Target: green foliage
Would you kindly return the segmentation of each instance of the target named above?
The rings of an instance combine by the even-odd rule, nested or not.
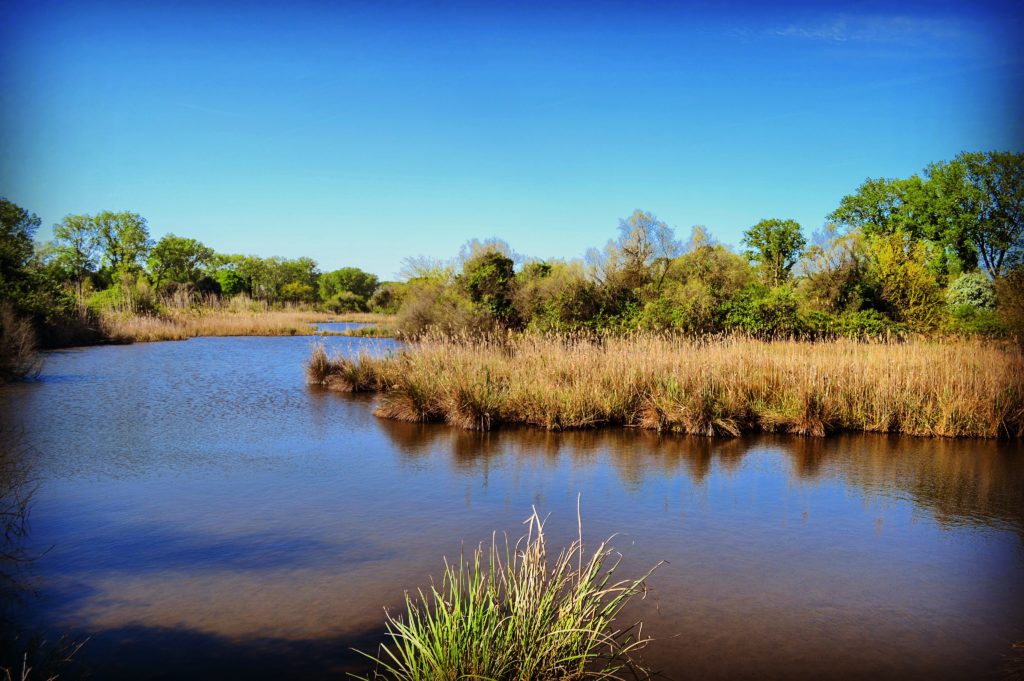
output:
[[[157,302],[146,278],[141,275],[136,275],[129,272],[122,272],[117,281],[110,287],[90,294],[86,299],[86,306],[94,314],[110,313],[131,314],[149,314],[157,311]]]
[[[149,235],[146,219],[137,213],[104,211],[91,218],[103,254],[102,259],[104,265],[113,272],[140,270],[152,244]]]
[[[374,275],[355,267],[347,267],[320,275],[318,282],[319,294],[322,300],[327,301],[341,292],[349,292],[360,297],[365,301],[372,296],[378,285],[378,278]]]
[[[311,303],[315,301],[316,297],[315,289],[309,284],[299,281],[291,281],[280,287],[279,297],[284,301],[296,303]]]
[[[726,330],[737,331],[757,338],[768,339],[797,337],[807,333],[807,328],[799,313],[799,307],[792,289],[788,287],[769,289],[757,284],[753,284],[744,288],[738,295],[723,306],[723,325]]]
[[[221,286],[224,295],[233,295],[239,292],[244,292],[255,298],[271,303],[275,303],[285,300],[309,300],[308,290],[317,291],[319,274],[315,260],[303,257],[291,260],[279,257],[263,258],[252,256],[218,254],[212,259],[215,276]],[[284,288],[290,284],[294,284],[289,289]]]
[[[623,607],[633,598],[644,593],[644,582],[657,566],[639,579],[616,580],[615,574],[619,561],[604,541],[589,555],[584,552],[582,535],[553,559],[546,548],[543,523],[535,512],[529,517],[527,534],[513,544],[507,539],[502,547],[495,540],[487,550],[480,545],[468,559],[461,556],[457,562],[446,561],[442,584],[418,592],[418,599],[407,594],[404,617],[387,616],[387,641],[371,659],[377,664],[373,677],[404,681],[444,679],[516,679],[538,681],[579,681],[591,679],[639,678],[647,673],[630,659],[630,652],[646,643],[630,626],[622,627],[617,621]]]
[[[943,215],[948,232],[957,234],[965,241],[973,245],[985,268],[993,279],[1000,277],[1006,268],[1021,262],[1024,257],[1024,153],[1000,152],[965,152],[957,156],[952,162],[934,164],[929,167],[929,173],[945,200]]]
[[[1018,266],[1008,271],[995,282],[998,318],[1004,329],[1019,340],[1024,343],[1024,266]]]
[[[367,302],[363,297],[350,291],[339,291],[323,303],[327,308],[336,314],[348,312],[362,312],[367,310]]]
[[[367,306],[370,311],[383,314],[396,314],[400,308],[406,292],[407,286],[405,283],[397,282],[385,282],[377,287],[367,302]]]
[[[491,332],[497,328],[497,322],[486,307],[474,304],[461,287],[445,285],[437,281],[427,280],[409,281],[405,297],[396,319],[396,329],[400,334],[410,337],[417,337],[429,331],[433,331],[449,335],[460,334],[473,335]]]
[[[234,270],[228,269],[222,269],[216,273],[215,279],[220,286],[221,294],[227,296],[233,296],[242,293],[249,293],[245,280],[239,273]]]
[[[66,215],[61,222],[53,226],[55,255],[55,262],[67,277],[77,282],[80,290],[86,277],[97,270],[100,254],[100,243],[96,225],[90,215]]]
[[[745,231],[742,242],[752,250],[747,251],[747,258],[758,263],[765,282],[770,286],[778,286],[788,280],[793,267],[796,263],[806,242],[800,230],[800,225],[793,220],[764,219]]]
[[[515,277],[512,259],[496,251],[485,251],[473,257],[464,264],[461,278],[461,282],[472,302],[482,307],[500,324],[506,327],[514,326],[517,322],[513,300]]]
[[[163,283],[194,284],[203,276],[203,272],[213,261],[214,251],[200,242],[189,238],[177,237],[171,233],[159,240],[149,253],[148,266],[154,285],[158,290]]]
[[[989,310],[994,310],[996,302],[995,288],[991,280],[986,276],[980,273],[967,273],[961,275],[951,283],[946,293],[946,301],[950,308],[954,309],[966,306],[978,309]]]
[[[953,306],[945,330],[967,335],[1000,336],[1007,331],[995,310],[990,308],[981,308],[967,303]]]
[[[941,290],[934,276],[928,267],[929,244],[902,232],[895,232],[888,235],[877,235],[868,242],[872,269],[879,284],[881,302],[894,320],[904,324],[913,331],[926,332],[935,329],[941,321],[944,308]]]
[[[34,252],[33,237],[41,222],[39,218],[6,199],[0,198],[0,298],[10,300],[18,299],[25,294],[27,281],[26,268]]]
[[[830,313],[839,313],[877,307],[879,299],[878,284],[873,275],[867,237],[858,229],[845,233],[839,233],[835,225],[828,225],[823,232],[816,235],[816,243],[807,249],[801,262],[802,276],[797,285],[798,295],[810,308]]]
[[[553,262],[549,263],[536,263],[525,268],[517,278],[515,305],[519,319],[526,320],[530,329],[538,331],[568,331],[582,329],[595,329],[602,318],[608,316],[602,305],[602,296],[598,286],[586,278],[580,263]]]

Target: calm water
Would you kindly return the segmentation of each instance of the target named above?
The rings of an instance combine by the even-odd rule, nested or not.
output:
[[[36,451],[37,490],[31,516],[31,548],[40,555],[28,570],[34,591],[23,617],[49,633],[91,638],[79,655],[97,679],[332,678],[366,668],[350,647],[372,648],[381,635],[383,605],[399,606],[404,589],[425,585],[440,569],[442,555],[490,537],[491,530],[518,532],[532,504],[549,517],[550,540],[560,546],[574,535],[576,495],[581,494],[585,535],[595,539],[615,533],[629,574],[666,559],[651,581],[652,593],[629,612],[654,639],[644,658],[670,678],[998,678],[1024,629],[1024,448],[1019,444],[855,436],[821,440],[770,437],[717,442],[628,431],[553,433],[522,429],[479,434],[379,420],[372,415],[373,398],[326,393],[304,385],[302,370],[310,338],[218,338],[65,351],[49,354],[41,380],[0,390],[0,423],[20,430]],[[386,347],[388,341],[327,337],[330,348]]]

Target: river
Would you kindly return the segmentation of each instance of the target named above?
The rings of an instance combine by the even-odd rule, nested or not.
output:
[[[653,639],[643,658],[668,678],[875,679],[998,677],[1010,662],[1013,642],[1024,640],[1024,451],[1020,442],[933,440],[867,435],[812,439],[767,436],[715,441],[620,429],[560,433],[518,428],[483,434],[383,420],[373,416],[373,396],[335,394],[304,385],[303,368],[312,340],[307,337],[247,337],[99,347],[50,352],[39,380],[0,388],[0,424],[6,437],[17,435],[31,448],[37,489],[32,499],[26,577],[32,588],[19,615],[25,627],[87,641],[76,657],[98,679],[222,679],[343,678],[346,671],[367,672],[367,664],[351,647],[372,651],[382,635],[384,607],[400,608],[404,590],[424,586],[441,571],[442,560],[501,531],[517,536],[532,506],[548,518],[549,542],[558,547],[572,540],[580,499],[585,539],[599,540],[617,532],[613,545],[623,553],[622,575],[639,574],[660,560],[647,598],[627,609]],[[392,348],[389,340],[326,337],[328,349]]]

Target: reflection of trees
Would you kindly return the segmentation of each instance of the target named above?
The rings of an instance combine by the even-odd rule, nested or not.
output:
[[[794,473],[810,480],[824,476],[836,476],[870,494],[909,493],[915,503],[929,510],[941,524],[1010,524],[1019,531],[1024,531],[1024,449],[1018,441],[931,439],[865,434],[847,434],[824,440],[794,438],[787,441],[786,450],[792,461]]]
[[[827,438],[783,436],[752,436],[730,439],[667,434],[631,429],[603,429],[556,432],[518,426],[484,433],[460,430],[440,424],[413,424],[381,419],[380,427],[400,452],[413,458],[434,450],[447,451],[455,468],[462,470],[478,467],[486,473],[495,457],[543,457],[553,466],[561,456],[568,456],[575,467],[599,466],[606,457],[628,489],[641,492],[649,475],[673,476],[683,471],[694,484],[701,485],[715,469],[728,474],[738,473],[748,452],[768,446],[783,453],[790,465],[790,477],[808,482],[835,477],[871,495],[910,496],[914,502],[930,511],[940,523],[1010,524],[1024,533],[1024,446],[1015,441],[931,439],[871,434],[842,434]]]

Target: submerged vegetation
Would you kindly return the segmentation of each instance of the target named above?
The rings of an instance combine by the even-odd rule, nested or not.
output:
[[[374,679],[454,681],[465,679],[516,679],[540,681],[564,681],[596,679],[645,678],[648,674],[631,656],[647,643],[638,625],[622,627],[617,620],[623,607],[634,597],[646,594],[645,582],[657,566],[639,579],[616,580],[615,574],[621,557],[604,541],[589,555],[584,550],[581,523],[577,539],[552,559],[548,553],[542,521],[535,510],[527,521],[527,533],[512,545],[507,536],[501,545],[494,536],[489,547],[478,546],[468,559],[462,555],[455,564],[446,560],[441,585],[418,591],[418,598],[407,594],[405,616],[387,615],[387,640],[375,656],[368,655],[376,664]]]
[[[1024,433],[1024,351],[1016,344],[977,340],[913,340],[902,342],[861,342],[844,339],[822,342],[791,340],[763,341],[741,337],[691,338],[648,334],[592,336],[514,334],[480,339],[424,338],[386,356],[329,357],[322,347],[316,347],[306,369],[309,382],[342,391],[381,391],[377,415],[405,421],[441,421],[466,429],[489,430],[502,423],[527,424],[551,430],[617,425],[684,434],[733,436],[750,431],[779,432],[818,436],[837,431],[863,431],[926,436],[1021,437]]]

